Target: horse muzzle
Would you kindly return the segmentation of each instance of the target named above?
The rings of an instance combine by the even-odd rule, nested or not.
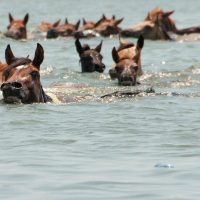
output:
[[[7,103],[21,103],[21,102],[25,96],[22,86],[22,84],[18,82],[9,82],[7,83],[3,83],[1,86],[1,90],[3,94],[4,101]]]
[[[126,77],[121,77],[119,80],[119,85],[124,86],[132,86],[136,85],[136,80],[135,79],[131,77],[125,76]]]

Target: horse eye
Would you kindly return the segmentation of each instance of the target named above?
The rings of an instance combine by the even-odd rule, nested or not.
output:
[[[145,30],[148,31],[152,30],[152,27],[148,25],[146,27],[145,25]]]
[[[33,80],[34,79],[35,79],[39,77],[39,73],[36,71],[31,72],[30,74]]]
[[[118,66],[116,66],[115,69],[117,73],[121,73],[123,70],[123,68]]]
[[[20,27],[19,29],[20,31],[24,31],[24,27]]]
[[[82,57],[81,60],[82,60],[85,61],[83,60],[88,61],[92,61],[93,58],[90,56],[85,56],[87,57]]]
[[[139,66],[131,66],[130,68],[132,72],[133,72],[137,71],[138,67]]]

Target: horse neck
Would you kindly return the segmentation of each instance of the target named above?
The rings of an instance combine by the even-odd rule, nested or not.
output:
[[[53,101],[52,98],[45,93],[42,86],[41,87],[41,91],[40,98],[40,102],[43,103],[52,102]]]
[[[7,66],[7,64],[0,63],[0,83],[4,82],[3,81],[3,73]]]

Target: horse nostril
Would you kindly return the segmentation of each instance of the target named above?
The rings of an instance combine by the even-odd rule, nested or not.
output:
[[[9,83],[3,83],[1,86],[1,90],[4,91],[2,90],[13,89],[21,89],[22,88],[22,84],[18,82],[7,82]]]
[[[1,91],[2,91],[5,85],[5,84],[4,82],[1,86]]]
[[[14,88],[18,89],[22,88],[22,84],[18,82],[12,82],[11,84]]]
[[[122,81],[128,81],[132,82],[134,80],[130,77],[124,77],[123,76]]]

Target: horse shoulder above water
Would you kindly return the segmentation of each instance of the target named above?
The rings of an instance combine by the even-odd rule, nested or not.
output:
[[[5,34],[6,37],[10,37],[14,39],[27,39],[27,31],[26,26],[28,22],[29,18],[29,14],[27,13],[24,18],[23,20],[18,20],[13,18],[13,17],[9,12],[9,24],[7,28],[8,29],[6,33]]]
[[[35,55],[33,61],[28,58],[16,58],[13,53],[9,44],[5,51],[5,56],[7,64],[3,69],[1,74],[1,78],[2,82],[1,89],[3,96],[4,101],[7,103],[24,103],[28,104],[33,103],[45,103],[52,100],[51,98],[45,94],[40,79],[40,65],[42,64],[44,57],[44,52],[43,47],[38,43],[35,51]]]
[[[137,82],[137,77],[141,75],[142,75],[141,60],[141,51],[143,47],[144,43],[144,39],[143,36],[140,36],[137,42],[137,46],[132,43],[125,43],[120,40],[120,45],[118,49],[114,47],[112,50],[112,56],[115,63],[115,67],[114,68],[109,70],[109,72],[111,79],[118,79],[118,84],[124,86],[130,86],[135,85],[139,82]]]
[[[89,45],[84,45],[82,46],[79,40],[80,39],[76,39],[75,43],[76,49],[79,55],[82,69],[82,72],[92,72],[96,71],[101,73],[104,71],[105,67],[104,63],[102,61],[103,57],[101,54],[102,42],[93,49],[91,49]]]
[[[171,18],[169,17],[175,12],[173,11],[163,11],[163,10],[159,8],[155,8],[149,12],[144,20],[145,21],[140,22],[137,24],[127,29],[122,30],[120,34],[124,37],[134,37],[138,38],[141,34],[143,35],[145,39],[158,40],[172,40],[171,34],[173,34],[177,35],[177,37],[184,35],[189,35],[193,33],[200,33],[200,26],[196,26],[183,29],[178,29],[176,26],[175,21]]]

